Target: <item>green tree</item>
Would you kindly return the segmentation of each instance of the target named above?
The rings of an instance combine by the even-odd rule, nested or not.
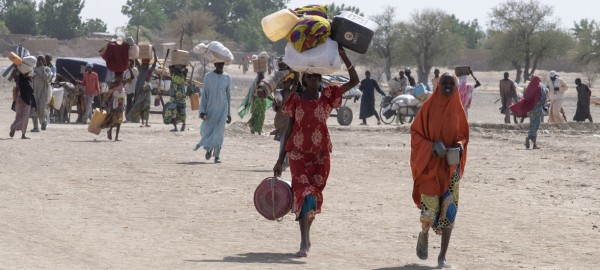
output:
[[[329,18],[331,19],[341,11],[348,11],[352,12],[361,16],[365,16],[364,15],[360,10],[360,9],[354,6],[349,6],[351,5],[346,6],[343,2],[340,6],[334,3],[330,3],[332,4],[327,5],[328,13]]]
[[[0,19],[4,19],[4,17],[9,7],[13,5],[17,1],[15,0],[0,0]]]
[[[85,22],[83,26],[84,34],[87,35],[91,33],[98,32],[106,32],[108,31],[106,23],[102,20],[97,18],[93,19],[89,19]]]
[[[4,21],[0,21],[0,34],[9,34],[11,33],[9,28],[6,25]]]
[[[562,40],[558,42],[552,38],[547,38],[546,34],[559,33],[557,22],[558,20],[552,17],[553,12],[553,8],[544,4],[537,0],[521,1],[513,0],[509,0],[493,8],[490,14],[491,19],[489,25],[490,32],[499,35],[493,39],[506,48],[498,48],[498,46],[491,46],[496,50],[500,50],[501,54],[496,53],[496,61],[501,61],[504,57],[516,69],[518,77],[515,81],[519,82],[521,77],[526,80],[538,64],[549,58],[565,53],[568,48],[569,43]],[[561,33],[557,38],[565,38]]]
[[[465,44],[467,48],[472,49],[480,48],[482,46],[482,42],[485,37],[485,33],[479,24],[477,19],[470,21],[461,21],[453,15],[451,15],[453,27],[453,31],[461,36],[464,41],[465,39]]]
[[[252,50],[265,49],[270,43],[260,28],[260,20],[264,16],[284,8],[289,0],[222,0],[218,1],[202,0],[191,0],[191,9],[199,9],[210,12],[215,17],[215,28],[216,32],[225,37],[236,41],[245,45],[247,49]]]
[[[452,17],[442,10],[436,9],[425,9],[420,12],[418,11],[412,14],[408,22],[402,25],[401,32],[402,39],[401,47],[408,53],[410,62],[417,64],[418,81],[422,83],[427,83],[431,69],[435,63],[440,63],[450,59],[459,49],[464,48],[464,42],[459,34],[454,32],[452,26]]]
[[[42,33],[54,38],[63,39],[70,39],[79,36],[83,32],[83,24],[80,15],[85,3],[83,0],[46,0],[40,2],[39,6],[40,20],[40,26]]]
[[[127,0],[126,4],[122,6],[121,13],[129,17],[129,26],[142,26],[148,29],[154,30],[158,30],[163,29],[167,22],[168,18],[163,9],[162,2],[163,0]]]
[[[594,20],[582,19],[579,23],[575,22],[574,26],[571,30],[577,43],[576,48],[575,46],[574,62],[579,64],[580,70],[584,77],[586,78],[588,86],[592,87],[592,86],[599,75],[600,69],[600,25]]]
[[[12,5],[10,5],[6,11],[5,18],[6,25],[12,34],[27,34],[36,35],[39,33],[37,21],[38,17],[38,12],[36,8],[36,3],[32,0],[23,0],[16,2]]]

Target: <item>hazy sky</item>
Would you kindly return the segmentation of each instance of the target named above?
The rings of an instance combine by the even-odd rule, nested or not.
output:
[[[411,1],[397,0],[345,0],[341,1],[309,0],[291,0],[288,6],[294,8],[308,4],[328,4],[332,2],[343,3],[356,6],[368,16],[381,13],[386,6],[392,6],[396,7],[398,13],[397,18],[400,20],[406,20],[413,11],[425,8],[439,8],[457,16],[460,20],[464,21],[477,19],[485,29],[488,21],[488,15],[491,8],[505,1],[495,0],[471,0],[451,1],[458,4],[450,5],[444,0]],[[578,21],[583,18],[600,20],[600,1],[578,0],[542,0],[542,2],[553,7],[554,7],[554,16],[559,17],[564,28],[571,28],[574,21]],[[127,0],[86,0],[85,6],[82,15],[83,19],[96,18],[100,18],[106,22],[111,33],[116,27],[125,25],[129,21],[127,17],[121,14],[121,7]]]

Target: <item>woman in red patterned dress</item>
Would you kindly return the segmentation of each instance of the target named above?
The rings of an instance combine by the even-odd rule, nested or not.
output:
[[[326,122],[332,110],[341,106],[343,93],[351,89],[359,83],[359,78],[353,66],[347,56],[343,48],[339,47],[339,53],[349,72],[350,81],[344,84],[328,86],[321,89],[321,75],[305,73],[303,77],[304,91],[297,93],[292,93],[282,108],[283,113],[290,118],[284,139],[285,151],[281,151],[278,160],[273,169],[276,177],[281,175],[284,158],[288,155],[292,180],[292,187],[294,200],[292,210],[300,224],[301,239],[300,250],[295,254],[299,257],[306,257],[311,245],[309,234],[311,224],[315,217],[320,211],[323,200],[322,192],[326,184],[330,169],[330,154],[332,147]]]

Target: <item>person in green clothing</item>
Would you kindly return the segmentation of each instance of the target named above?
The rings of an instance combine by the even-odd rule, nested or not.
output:
[[[164,105],[167,107],[164,115],[163,122],[166,124],[171,124],[175,127],[170,132],[178,132],[177,123],[181,122],[182,124],[180,131],[184,131],[186,126],[186,101],[187,93],[186,89],[187,67],[180,65],[171,65],[169,68],[171,77],[172,85],[171,84],[170,102]]]
[[[242,119],[246,114],[251,113],[251,117],[247,123],[250,128],[251,134],[259,133],[259,136],[262,132],[265,118],[266,109],[271,106],[272,101],[268,98],[261,98],[257,96],[256,89],[259,84],[264,78],[264,73],[258,72],[256,78],[251,85],[248,90],[246,97],[242,101],[238,110],[238,114]]]

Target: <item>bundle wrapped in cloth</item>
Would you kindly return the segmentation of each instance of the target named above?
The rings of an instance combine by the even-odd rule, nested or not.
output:
[[[283,60],[292,70],[299,72],[316,73],[324,75],[334,73],[340,69],[342,62],[338,50],[338,43],[328,38],[327,37],[325,43],[315,48],[301,53],[297,51],[291,43],[288,43],[285,49],[285,54]]]
[[[230,50],[221,43],[217,41],[213,41],[207,44],[201,43],[194,47],[193,52],[202,56],[211,62],[216,63],[222,62],[226,65],[230,64],[234,61],[234,57]]]
[[[129,53],[130,45],[122,40],[118,40],[116,41],[112,41],[107,43],[100,51],[101,56],[105,60],[107,69],[113,72],[123,72],[128,69],[129,65],[130,54]]]
[[[331,26],[329,21],[325,18],[318,16],[305,15],[292,29],[286,38],[298,52],[303,52],[314,48],[324,43],[329,37],[331,33]]]

